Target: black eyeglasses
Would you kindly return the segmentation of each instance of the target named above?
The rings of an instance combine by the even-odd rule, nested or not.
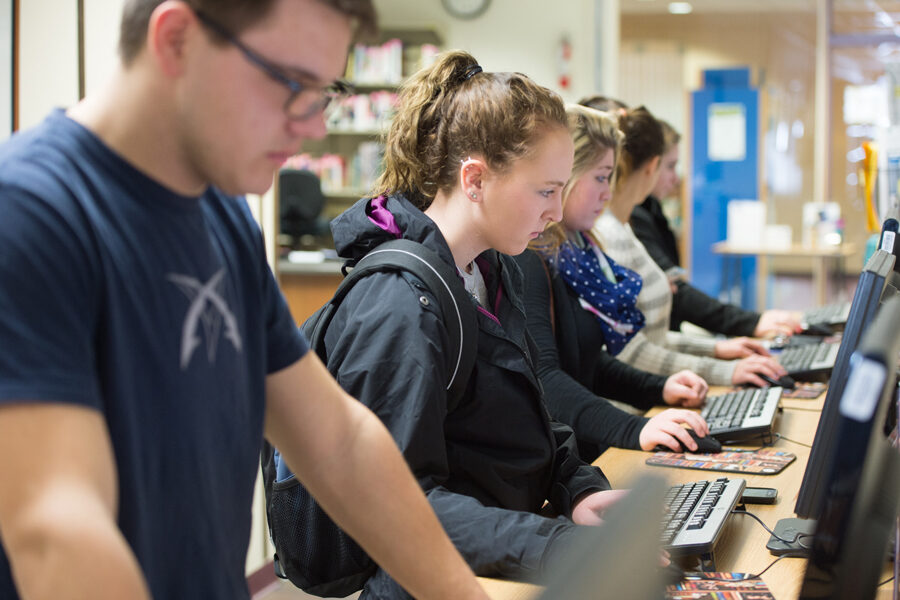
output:
[[[352,85],[342,80],[338,80],[326,86],[311,86],[286,76],[281,67],[264,58],[241,42],[223,26],[198,9],[194,11],[199,21],[213,32],[240,50],[248,61],[261,70],[274,80],[288,89],[290,93],[283,107],[288,118],[294,120],[305,120],[325,111],[353,93]]]

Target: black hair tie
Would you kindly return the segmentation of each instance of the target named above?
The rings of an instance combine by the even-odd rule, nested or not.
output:
[[[475,75],[482,72],[483,70],[481,66],[477,64],[473,64],[466,68],[465,72],[464,72],[462,80],[466,81]]]

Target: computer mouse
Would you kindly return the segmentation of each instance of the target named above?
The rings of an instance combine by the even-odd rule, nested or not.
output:
[[[787,375],[785,375],[777,379],[772,378],[764,373],[757,373],[758,376],[772,386],[778,387],[782,387],[786,389],[793,389],[796,387],[796,383],[794,379]]]
[[[694,430],[688,429],[687,431],[697,444],[698,448],[695,452],[688,450],[679,443],[680,449],[676,452],[713,453],[717,453],[722,451],[722,444],[716,439],[711,436],[700,437]],[[666,446],[659,445],[653,450],[665,452],[672,452],[673,450]]]
[[[803,325],[803,334],[814,336],[830,336],[834,334],[833,329],[829,325],[822,323],[809,323]]]

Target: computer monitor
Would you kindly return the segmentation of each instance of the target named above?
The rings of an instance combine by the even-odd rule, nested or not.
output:
[[[581,527],[566,552],[550,567],[551,573],[547,587],[537,600],[580,600],[584,599],[663,598],[665,584],[662,573],[658,567],[661,548],[660,539],[663,515],[663,497],[668,487],[658,476],[645,475],[636,482],[626,498],[612,506],[604,515],[604,523],[600,527]]]
[[[895,262],[894,270],[887,279],[882,295],[881,301],[884,302],[892,296],[900,294],[900,272],[897,270],[900,265],[900,259],[896,259]]]
[[[877,249],[884,250],[900,257],[900,239],[897,238],[900,233],[900,217],[895,209],[884,221],[882,227]],[[900,271],[900,258],[895,265],[894,269]]]
[[[840,347],[830,379],[825,401],[795,509],[796,515],[806,518],[816,518],[821,510],[823,499],[821,475],[827,472],[832,460],[834,430],[839,404],[847,378],[850,357],[857,347],[864,330],[873,319],[880,303],[886,281],[893,271],[895,257],[886,251],[878,250],[871,257],[861,274],[851,305],[850,314],[841,339]]]
[[[850,376],[838,406],[834,442],[838,449],[830,476],[822,483],[826,496],[811,545],[810,558],[799,598],[869,598],[874,596],[883,567],[900,500],[900,454],[889,443],[882,430],[889,407],[895,402],[897,391],[896,370],[900,344],[900,298],[893,297],[883,305],[856,352],[852,355]]]
[[[803,544],[788,544],[777,538],[792,539],[799,534],[810,533],[815,525],[814,521],[821,512],[825,495],[824,486],[834,461],[835,446],[834,441],[840,399],[843,394],[848,375],[850,358],[857,347],[864,330],[871,322],[879,306],[888,278],[892,276],[895,259],[894,254],[878,249],[869,260],[862,272],[851,304],[851,308],[831,377],[819,422],[795,507],[795,512],[799,518],[780,519],[776,525],[774,535],[766,545],[773,554],[782,554],[788,552],[802,552],[806,550]]]

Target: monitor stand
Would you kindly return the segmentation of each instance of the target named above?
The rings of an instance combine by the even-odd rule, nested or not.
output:
[[[771,554],[778,556],[788,553],[808,556],[812,546],[812,535],[815,531],[816,520],[812,519],[790,518],[779,519],[774,528],[775,536],[789,540],[799,538],[793,543],[788,543],[771,536],[766,546]]]

